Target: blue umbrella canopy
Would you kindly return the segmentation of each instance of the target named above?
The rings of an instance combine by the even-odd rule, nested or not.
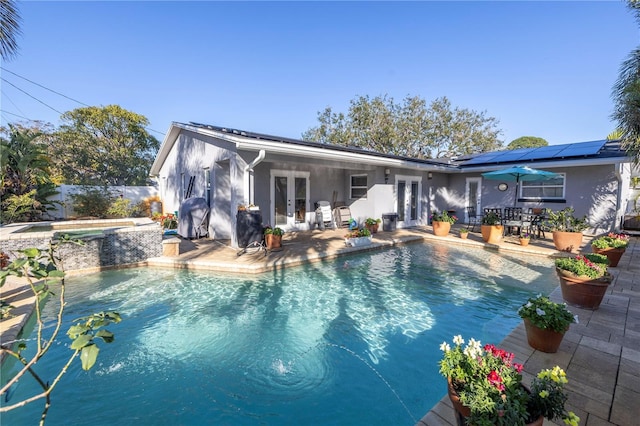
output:
[[[513,166],[506,169],[483,173],[482,176],[488,179],[514,181],[518,182],[521,181],[529,181],[544,180],[554,178],[559,175],[556,173],[531,168],[527,166]]]
[[[551,179],[559,176],[559,174],[547,171],[531,168],[527,166],[513,166],[506,169],[483,173],[482,176],[488,179],[495,180],[516,181],[516,192],[514,198],[514,207],[516,203],[518,191],[518,186],[520,181],[534,181]]]

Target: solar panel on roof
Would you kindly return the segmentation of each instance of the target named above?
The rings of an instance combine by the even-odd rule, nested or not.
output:
[[[496,161],[503,162],[518,161],[522,156],[526,154],[527,153],[520,151],[522,150],[517,150],[519,151],[505,152],[499,156],[496,160]]]
[[[548,146],[546,147],[541,147],[537,148],[526,154],[521,157],[521,160],[529,160],[542,159],[553,158],[565,148],[564,146]]]
[[[502,151],[486,153],[480,155],[465,162],[464,165],[488,164],[515,162],[573,157],[586,156],[598,154],[607,142],[607,140],[599,141],[547,146],[529,149],[521,149],[510,151]]]
[[[486,154],[482,154],[470,160],[465,162],[465,165],[489,163],[498,156],[494,153],[488,153]]]
[[[594,155],[598,153],[606,143],[606,141],[596,141],[592,142],[577,144],[573,144],[569,145],[566,149],[562,151],[561,156],[564,157],[581,156],[590,155]]]

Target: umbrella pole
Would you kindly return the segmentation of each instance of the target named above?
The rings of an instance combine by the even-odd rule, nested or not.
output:
[[[519,184],[519,176],[520,175],[516,176],[516,183],[515,190],[513,207],[516,207],[518,194]]]

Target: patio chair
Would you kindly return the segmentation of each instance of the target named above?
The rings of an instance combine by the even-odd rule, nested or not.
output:
[[[316,207],[316,222],[318,227],[323,230],[327,227],[333,228],[335,227],[331,210],[331,204],[327,201],[319,201],[315,203]]]
[[[341,228],[350,226],[351,215],[350,208],[346,206],[341,206],[336,208],[334,214],[336,226]]]
[[[530,208],[528,212],[531,219],[530,233],[537,238],[546,238],[544,226],[544,222],[545,218],[544,214],[544,210],[540,209],[535,209],[540,211],[535,212],[533,208]]]
[[[525,228],[530,228],[530,221],[525,221],[523,215],[523,211],[522,207],[505,207],[503,211],[503,216],[502,218],[503,226],[505,226],[505,233],[513,234],[514,229],[518,229],[518,235]]]
[[[474,232],[475,228],[480,222],[480,218],[477,214],[476,207],[472,206],[471,206],[466,207],[468,221],[467,226],[467,230]]]

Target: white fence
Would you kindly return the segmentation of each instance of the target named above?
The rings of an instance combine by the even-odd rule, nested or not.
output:
[[[56,195],[48,198],[48,200],[61,202],[61,205],[55,204],[55,209],[48,212],[54,219],[67,219],[75,216],[71,194],[79,193],[86,187],[75,185],[59,185],[56,189],[59,193]],[[131,206],[151,196],[159,196],[159,191],[157,187],[153,186],[111,186],[106,189],[112,196],[121,197],[131,200]],[[100,189],[102,187],[93,187]]]

